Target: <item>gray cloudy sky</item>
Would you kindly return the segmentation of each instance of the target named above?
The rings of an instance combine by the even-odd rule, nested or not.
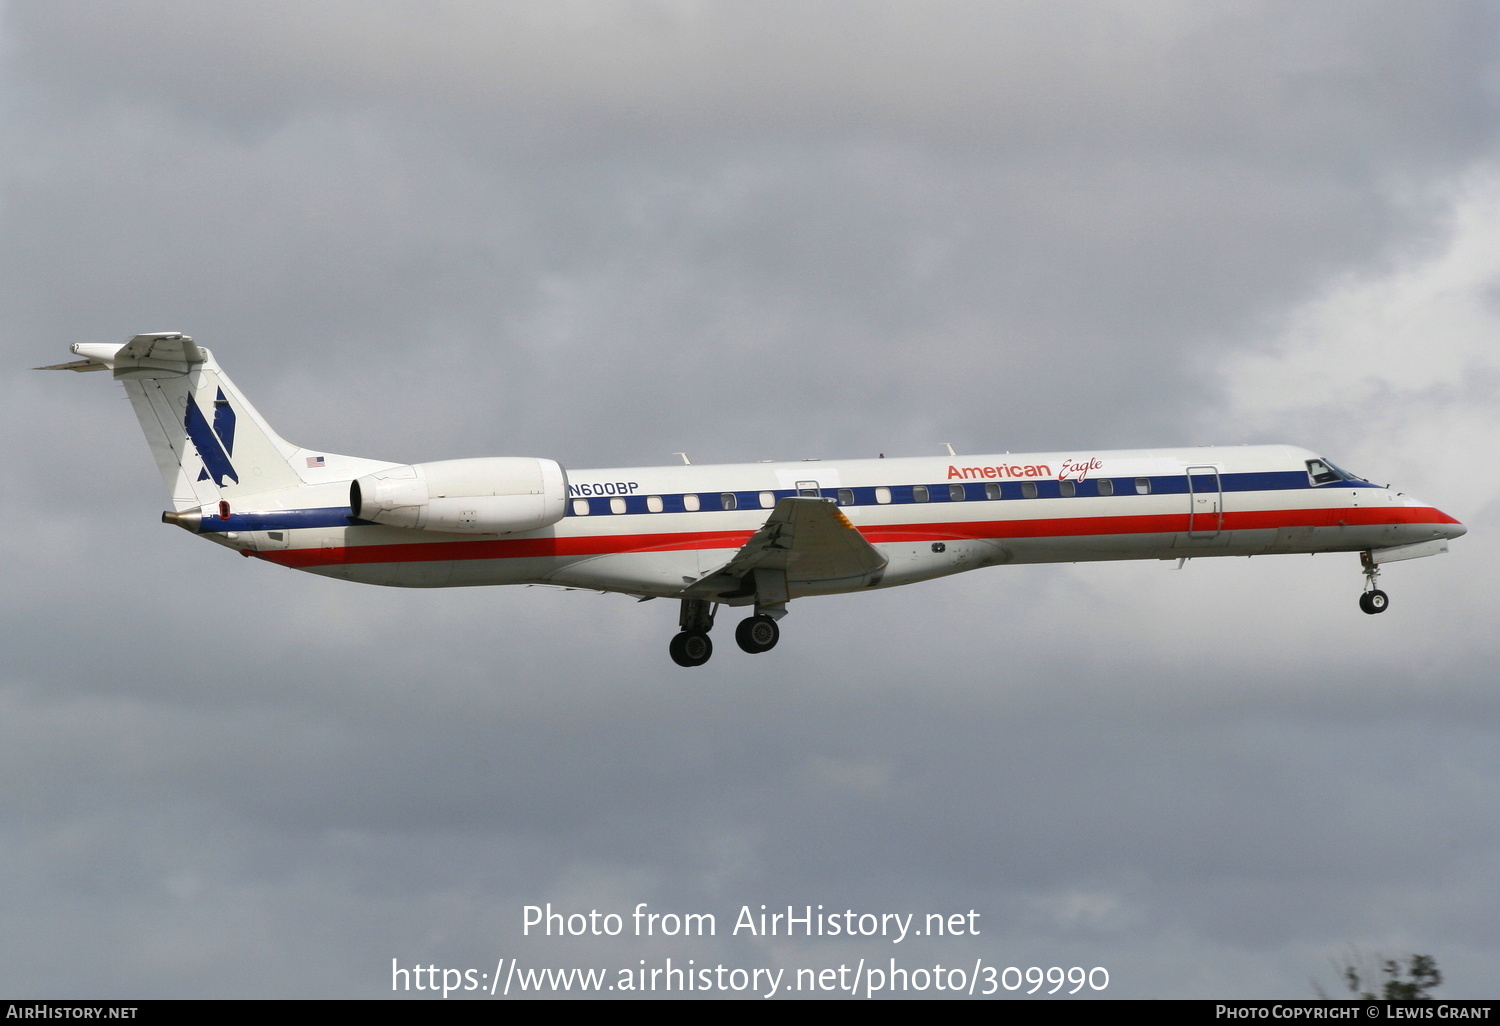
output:
[[[1500,420],[1500,15],[1493,4],[1054,2],[73,3],[0,1],[0,506],[6,587],[0,593],[0,989],[14,996],[383,996],[392,961],[489,972],[501,956],[531,965],[632,967],[666,958],[790,972],[859,960],[1107,967],[1112,997],[1307,997],[1348,951],[1435,954],[1451,997],[1493,997],[1500,944],[1495,456]],[[537,589],[382,592],[243,561],[155,522],[166,499],[121,390],[105,377],[31,374],[78,342],[181,329],[209,346],[282,434],[307,446],[404,461],[501,454],[551,456],[572,467],[861,455],[1289,441],[1428,498],[1471,527],[1449,555],[1389,568],[1390,613],[1364,617],[1354,556],[1005,568],[879,594],[797,602],[775,653],[750,659],[731,646],[694,673],[667,661],[674,605]],[[728,937],[736,911],[763,903],[880,912],[981,912],[979,937],[890,942]],[[548,902],[566,910],[714,912],[720,936],[696,941],[521,937],[521,907]]]

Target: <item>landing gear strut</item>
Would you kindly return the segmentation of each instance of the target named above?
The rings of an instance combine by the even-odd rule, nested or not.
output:
[[[681,631],[670,641],[669,652],[675,664],[685,667],[704,665],[712,655],[713,646],[708,634],[713,625],[715,609],[708,601],[699,599],[683,599],[679,620]]]
[[[1385,611],[1390,603],[1386,593],[1378,588],[1379,565],[1374,561],[1371,551],[1367,550],[1361,553],[1363,572],[1366,578],[1365,589],[1359,600],[1360,608],[1367,614],[1376,614]]]

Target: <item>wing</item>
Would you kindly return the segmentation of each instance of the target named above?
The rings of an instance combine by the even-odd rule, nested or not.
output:
[[[794,591],[799,584],[844,584],[852,588],[877,581],[888,560],[869,544],[835,504],[817,497],[787,497],[779,501],[764,524],[725,566],[689,585],[681,594],[686,598],[720,599],[753,596],[757,571],[783,572],[786,584]]]

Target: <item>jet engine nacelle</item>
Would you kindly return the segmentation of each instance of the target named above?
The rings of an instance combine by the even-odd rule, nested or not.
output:
[[[500,534],[529,531],[552,525],[564,517],[568,495],[567,475],[558,463],[544,459],[507,457],[449,460],[391,468],[355,480],[350,487],[350,505],[355,517],[388,526],[468,534]]]

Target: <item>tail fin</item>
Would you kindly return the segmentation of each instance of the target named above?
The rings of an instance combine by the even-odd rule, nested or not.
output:
[[[82,360],[43,369],[108,370],[124,385],[177,511],[196,509],[245,496],[288,489],[327,479],[327,465],[338,457],[309,454],[279,437],[220,369],[210,352],[182,333],[141,333],[125,343],[80,343],[70,347]]]

